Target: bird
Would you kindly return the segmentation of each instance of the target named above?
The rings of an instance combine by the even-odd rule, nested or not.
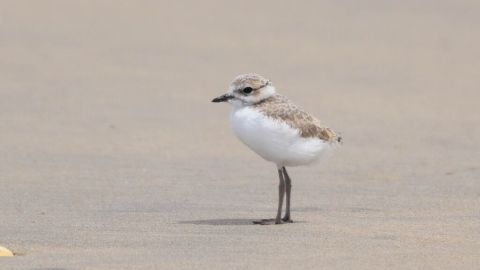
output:
[[[315,117],[301,109],[286,97],[278,93],[271,81],[256,73],[247,73],[235,77],[226,93],[213,99],[213,103],[227,102],[231,104],[230,121],[231,128],[238,139],[262,158],[276,165],[279,179],[278,200],[278,207],[275,219],[263,219],[252,222],[256,224],[265,225],[292,223],[290,208],[292,182],[286,167],[308,165],[313,163],[329,153],[339,145],[342,141],[340,134],[325,126]],[[285,213],[282,218],[282,211],[284,198],[285,196]]]

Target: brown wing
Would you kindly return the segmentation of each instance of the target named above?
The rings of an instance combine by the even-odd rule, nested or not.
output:
[[[279,95],[275,95],[259,103],[254,105],[264,113],[270,117],[283,120],[292,127],[300,130],[300,135],[305,138],[314,137],[330,142],[341,141],[341,137],[336,134],[332,129],[322,126],[319,120],[299,108],[285,97]]]

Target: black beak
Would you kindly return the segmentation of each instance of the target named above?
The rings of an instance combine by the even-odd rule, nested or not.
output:
[[[217,103],[221,102],[225,102],[233,98],[233,96],[229,94],[225,94],[223,95],[215,98],[211,101]]]

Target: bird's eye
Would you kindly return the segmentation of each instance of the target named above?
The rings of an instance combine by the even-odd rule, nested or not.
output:
[[[246,94],[247,94],[251,93],[253,89],[251,87],[247,87],[243,89],[242,92]]]

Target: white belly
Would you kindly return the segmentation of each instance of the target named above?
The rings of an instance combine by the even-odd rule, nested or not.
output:
[[[233,108],[230,118],[233,131],[239,139],[251,149],[265,159],[275,163],[279,168],[285,166],[296,166],[309,164],[316,160],[324,154],[331,148],[329,144],[317,138],[304,138],[299,135],[299,131],[291,127],[285,123],[266,116],[257,110],[247,107],[241,108]]]

